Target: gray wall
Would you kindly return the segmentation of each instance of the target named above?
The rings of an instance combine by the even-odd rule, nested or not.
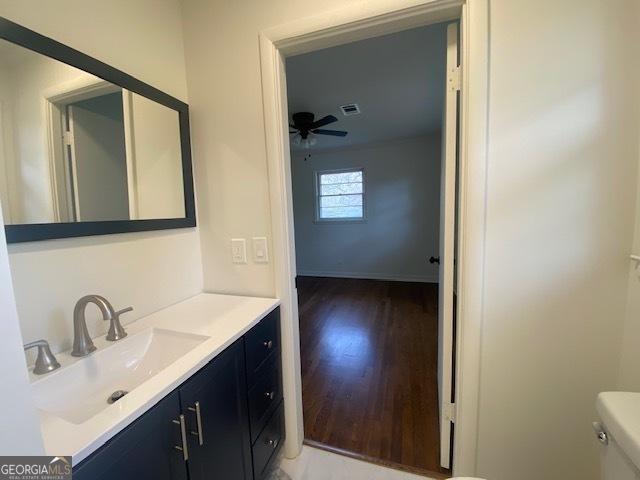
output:
[[[122,96],[122,92],[117,92],[74,103],[71,107],[73,114],[74,146],[76,154],[76,169],[80,217],[84,221],[129,220],[129,207]]]
[[[311,275],[437,282],[438,268],[428,263],[429,255],[438,255],[440,184],[440,133],[433,135],[355,148],[312,153],[310,160],[304,160],[305,153],[292,152],[292,167],[297,266],[298,275]],[[363,166],[365,174],[366,221],[361,223],[315,223],[315,200],[314,171]]]

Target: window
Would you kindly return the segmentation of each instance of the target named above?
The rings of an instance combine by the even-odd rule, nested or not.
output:
[[[364,220],[364,173],[362,168],[345,170],[316,172],[316,220],[321,221]]]

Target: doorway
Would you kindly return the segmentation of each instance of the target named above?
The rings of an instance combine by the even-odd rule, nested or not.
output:
[[[85,218],[94,221],[128,219],[129,212],[126,151],[122,92],[115,92],[67,104],[65,110],[65,123],[67,127],[66,145],[68,158],[67,165],[71,166],[67,183],[71,206],[70,217],[75,221],[81,221]]]
[[[479,386],[480,334],[483,315],[481,294],[484,282],[485,202],[487,166],[488,52],[488,2],[481,0],[467,2],[444,0],[425,0],[399,6],[375,3],[364,6],[345,6],[337,10],[268,29],[260,32],[260,52],[270,196],[276,295],[281,299],[281,310],[286,438],[284,449],[286,457],[294,458],[301,452],[304,434],[302,408],[297,291],[294,280],[296,272],[289,149],[288,112],[286,97],[285,59],[294,55],[429,24],[460,19],[461,57],[460,133],[460,178],[457,267],[458,273],[457,307],[458,321],[456,344],[455,435],[453,439],[453,474],[458,476],[473,475],[476,471]]]
[[[398,32],[288,58],[286,64],[291,171],[297,278],[304,435],[306,444],[396,468],[430,475],[450,473],[451,406],[453,321],[453,237],[455,206],[456,121],[445,123],[446,98],[457,100],[457,86],[448,89],[447,60],[456,68],[457,59],[457,25],[447,22]],[[441,268],[428,258],[445,260]],[[454,58],[447,58],[451,39]],[[449,309],[446,319],[437,311]],[[444,280],[449,288],[437,288]],[[445,135],[445,126],[454,129]]]
[[[56,220],[64,222],[121,220],[130,218],[129,179],[128,172],[130,168],[127,156],[127,139],[130,135],[124,108],[128,92],[106,82],[101,81],[69,89],[46,98],[46,124],[48,136],[49,165],[52,175],[52,204]],[[105,198],[110,198],[111,202],[104,202]]]

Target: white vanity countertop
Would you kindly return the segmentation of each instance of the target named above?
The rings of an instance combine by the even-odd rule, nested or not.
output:
[[[184,333],[208,336],[206,340],[119,400],[85,422],[78,424],[71,423],[44,411],[39,411],[46,455],[72,456],[74,465],[83,460],[116,434],[135,420],[255,325],[281,303],[277,299],[235,296],[203,293],[140,319],[125,326],[129,337],[150,328],[162,328]],[[52,377],[64,370],[65,366],[91,358],[73,358],[67,352],[56,355],[63,367],[45,377]],[[115,345],[101,337],[93,340],[98,350]],[[42,377],[32,376],[33,382]]]

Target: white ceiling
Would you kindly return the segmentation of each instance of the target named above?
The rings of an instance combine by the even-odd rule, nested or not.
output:
[[[316,119],[332,113],[339,121],[322,128],[349,131],[345,138],[317,135],[318,142],[311,150],[350,146],[416,136],[441,130],[445,76],[446,54],[446,24],[437,24],[339,46],[288,58],[286,62],[288,92],[289,118],[297,111],[310,111],[316,115]],[[361,111],[360,115],[345,117],[338,106],[357,102]]]

